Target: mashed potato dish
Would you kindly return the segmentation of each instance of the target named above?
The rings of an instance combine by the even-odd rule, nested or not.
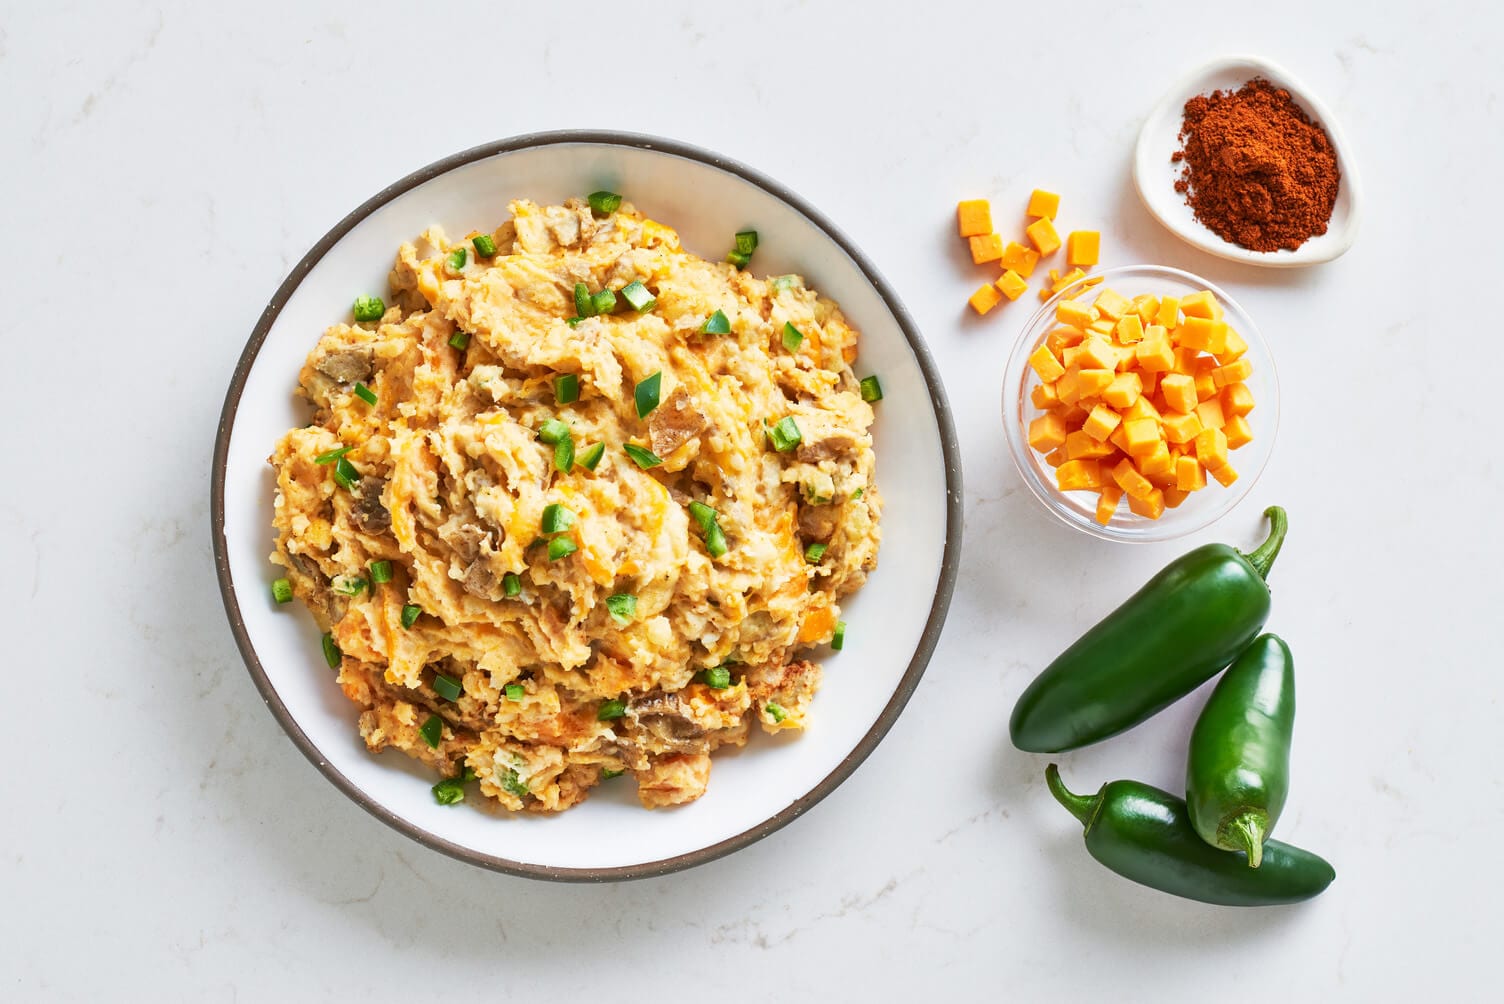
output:
[[[682,250],[676,232],[622,204],[512,205],[513,218],[495,231],[452,241],[436,227],[398,251],[387,297],[358,299],[355,322],[332,325],[316,344],[298,378],[313,421],[284,435],[274,450],[276,555],[293,592],[327,633],[323,646],[344,693],[360,708],[358,730],[371,751],[395,747],[441,774],[439,801],[460,801],[468,782],[509,810],[558,811],[582,801],[594,785],[630,773],[644,807],[684,804],[705,792],[715,748],[745,743],[753,722],[769,733],[804,728],[822,673],[810,654],[843,641],[839,604],[876,564],[880,507],[869,431],[879,387],[854,375],[858,335],[835,306],[792,275],[762,280],[730,263],[706,261]]]

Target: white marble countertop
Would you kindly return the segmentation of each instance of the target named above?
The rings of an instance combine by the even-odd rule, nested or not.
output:
[[[588,991],[693,994],[719,1000],[1480,999],[1501,926],[1500,562],[1504,560],[1498,352],[1485,349],[1498,317],[1501,140],[1496,6],[1374,4],[1354,16],[1303,3],[1241,9],[1235,17],[1168,3],[1032,8],[937,1],[922,5],[706,5],[426,5],[257,4],[231,14],[210,4],[10,5],[0,21],[0,219],[3,223],[5,486],[0,495],[0,610],[8,632],[9,764],[0,779],[0,997],[15,1000],[415,999],[427,994],[576,1000]],[[966,473],[966,556],[945,636],[908,710],[868,763],[807,817],[732,857],[668,878],[598,887],[553,885],[489,873],[422,849],[347,802],[296,751],[261,703],[233,646],[214,581],[208,522],[209,457],[222,395],[248,332],[290,265],[349,209],[389,182],[451,152],[510,134],[568,126],[654,131],[732,155],[784,181],[838,221],[896,286],[929,338],[958,416]],[[1267,503],[1287,506],[1294,529],[1275,573],[1274,628],[1290,641],[1301,667],[1294,789],[1279,835],[1330,856],[1339,876],[1325,896],[1297,908],[1249,912],[1184,903],[1121,881],[1088,859],[1076,825],[1043,790],[1042,760],[1011,749],[1005,719],[1017,692],[1056,651],[1176,553],[1203,539],[1253,544]],[[1282,373],[1284,421],[1272,465],[1244,505],[1191,543],[1112,547],[1056,525],[1021,488],[998,432],[999,369],[1028,305],[973,319],[963,304],[980,279],[953,233],[956,199],[988,196],[1004,221],[1036,185],[1064,193],[1063,222],[1103,229],[1104,264],[1156,261],[1202,273],[1243,300],[1271,343]],[[1282,62],[1321,93],[1345,125],[1367,184],[1367,219],[1347,257],[1303,272],[1260,271],[1204,257],[1161,231],[1134,197],[1127,167],[1137,125],[1166,85],[1204,57],[1240,49]],[[1194,701],[1118,740],[1063,759],[1075,787],[1125,775],[1176,788]]]

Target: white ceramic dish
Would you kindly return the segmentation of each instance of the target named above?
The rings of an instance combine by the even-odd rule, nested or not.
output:
[[[591,881],[661,874],[706,861],[751,843],[797,817],[845,779],[887,733],[920,678],[937,639],[954,585],[961,539],[961,483],[957,443],[941,383],[912,321],[883,279],[839,231],[797,197],[750,169],[695,148],[642,136],[570,132],[526,136],[466,151],[417,172],[368,200],[326,235],[294,269],[262,316],[233,376],[217,436],[212,489],[214,545],[226,610],[246,663],[267,704],[299,748],[338,788],[380,819],[426,845],[481,866],[534,877]],[[718,259],[736,230],[754,226],[762,236],[753,267],[760,274],[800,273],[839,304],[862,333],[859,370],[880,375],[885,393],[874,430],[878,478],[886,500],[879,568],[844,608],[849,627],[844,651],[825,656],[826,677],[806,733],[786,742],[756,736],[745,750],[717,754],[708,793],[696,802],[669,811],[641,809],[629,782],[601,786],[585,804],[555,817],[497,817],[471,806],[437,806],[429,790],[434,778],[398,753],[371,756],[357,736],[355,707],[340,694],[323,660],[315,624],[300,608],[277,608],[269,599],[272,481],[266,458],[279,435],[309,418],[292,394],[303,359],[326,325],[347,317],[353,295],[383,288],[396,248],[436,221],[452,233],[495,226],[516,196],[552,203],[603,188],[623,193],[646,213],[677,228],[687,248]]]
[[[1145,121],[1136,144],[1133,169],[1135,185],[1146,208],[1175,235],[1198,249],[1222,258],[1267,267],[1299,267],[1333,260],[1349,250],[1356,236],[1362,204],[1362,189],[1351,150],[1335,117],[1310,89],[1278,65],[1254,56],[1230,56],[1213,60],[1188,74],[1171,87]],[[1181,167],[1170,160],[1180,145],[1178,137],[1185,103],[1194,96],[1217,90],[1236,90],[1252,78],[1261,76],[1290,92],[1295,103],[1326,130],[1334,145],[1342,177],[1327,233],[1309,240],[1294,251],[1255,252],[1224,240],[1199,222],[1181,194],[1173,189]]]
[[[1254,372],[1247,382],[1257,404],[1248,418],[1255,439],[1232,454],[1232,464],[1241,476],[1227,488],[1214,481],[1156,520],[1138,516],[1123,502],[1106,526],[1094,519],[1099,495],[1085,491],[1063,492],[1058,489],[1054,470],[1027,442],[1028,423],[1040,413],[1029,397],[1040,379],[1027,360],[1056,325],[1055,308],[1061,298],[1079,293],[1078,287],[1069,287],[1042,305],[1019,334],[1006,365],[1003,384],[1003,421],[1010,454],[1023,480],[1038,501],[1064,523],[1102,539],[1130,542],[1168,541],[1201,530],[1231,511],[1252,489],[1272,456],[1279,424],[1280,405],[1277,372],[1268,346],[1251,317],[1224,291],[1200,277],[1177,269],[1152,265],[1133,265],[1109,269],[1099,274],[1103,284],[1079,295],[1089,301],[1099,289],[1109,287],[1128,298],[1144,293],[1182,298],[1200,290],[1211,290],[1223,305],[1227,322],[1248,342],[1247,358],[1254,363]]]

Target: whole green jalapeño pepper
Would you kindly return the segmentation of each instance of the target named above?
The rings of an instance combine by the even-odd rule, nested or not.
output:
[[[1010,718],[1010,734],[1015,747],[1030,752],[1060,752],[1091,744],[1133,727],[1197,687],[1229,664],[1259,632],[1268,616],[1272,599],[1265,579],[1287,535],[1287,517],[1277,505],[1264,511],[1272,526],[1268,539],[1248,556],[1224,544],[1207,544],[1170,563],[1134,595],[1058,656],[1022,693]]]
[[[1169,793],[1135,781],[1120,780],[1107,783],[1092,797],[1074,794],[1065,788],[1054,763],[1045,772],[1052,795],[1085,825],[1085,843],[1090,854],[1114,872],[1143,885],[1186,898],[1219,905],[1256,906],[1287,904],[1309,899],[1323,891],[1335,878],[1333,866],[1317,855],[1272,839],[1264,844],[1262,867],[1250,870],[1241,857],[1212,847],[1199,836],[1191,823],[1185,802]]]
[[[1258,637],[1218,681],[1192,731],[1187,769],[1187,802],[1192,825],[1206,842],[1224,850],[1244,851],[1249,867],[1260,867],[1264,842],[1282,810],[1288,790],[1289,759],[1295,711],[1293,660],[1286,644],[1272,633]]]

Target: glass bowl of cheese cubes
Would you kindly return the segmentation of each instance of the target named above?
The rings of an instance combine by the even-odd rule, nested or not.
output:
[[[1278,423],[1278,382],[1271,354],[1252,320],[1232,298],[1202,278],[1167,266],[1139,265],[1110,269],[1084,279],[1052,296],[1029,321],[1008,359],[1004,382],[1004,422],[1010,451],[1026,485],[1047,508],[1066,523],[1104,539],[1147,542],[1173,539],[1206,527],[1234,507],[1254,485],[1271,454]]]

